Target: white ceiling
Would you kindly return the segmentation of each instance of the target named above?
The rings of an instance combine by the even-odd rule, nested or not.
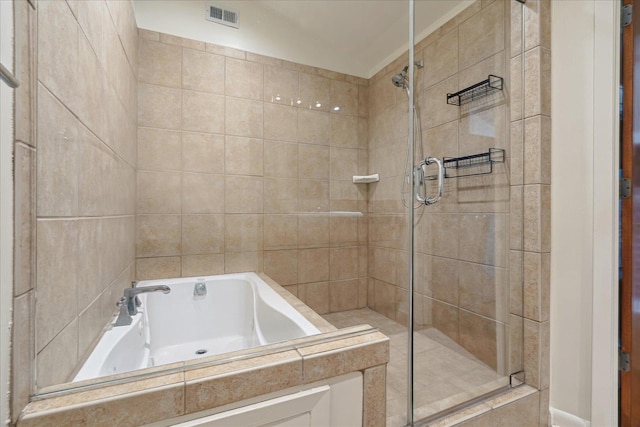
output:
[[[207,0],[133,0],[138,27],[233,47],[257,53],[354,75],[369,78],[408,48],[409,1],[403,0],[231,0],[211,1],[216,5],[235,10],[239,15],[240,29],[234,29],[204,20]],[[416,41],[421,39],[467,6],[472,0],[416,0]]]

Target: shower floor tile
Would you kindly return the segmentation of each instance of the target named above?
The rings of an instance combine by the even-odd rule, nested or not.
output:
[[[508,383],[508,377],[499,375],[493,370],[435,328],[429,327],[417,331],[414,335],[414,419],[419,420],[488,392],[492,391]],[[366,308],[328,314],[322,316],[335,326],[341,328],[363,324],[368,324],[377,328],[390,338],[390,359],[387,369],[387,427],[405,426],[407,406],[407,327],[388,318],[372,310]]]

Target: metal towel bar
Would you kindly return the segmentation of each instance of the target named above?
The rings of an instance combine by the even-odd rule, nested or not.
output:
[[[17,88],[20,84],[16,77],[5,67],[0,63],[0,78],[7,83],[8,86],[12,88]]]

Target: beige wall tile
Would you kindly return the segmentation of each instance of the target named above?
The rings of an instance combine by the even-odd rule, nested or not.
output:
[[[182,129],[188,131],[212,133],[217,133],[221,134],[224,132],[225,102],[225,98],[220,95],[183,90]]]
[[[182,277],[205,276],[211,275],[224,274],[224,254],[214,254],[210,255],[190,255],[182,256]]]
[[[178,89],[145,84],[138,84],[138,126],[167,129],[180,129],[182,117],[182,91]]]
[[[298,283],[323,282],[329,280],[329,249],[325,248],[320,248],[316,249],[300,249],[298,252]]]
[[[224,250],[224,215],[219,214],[215,215],[182,215],[182,255],[192,254],[197,255],[203,254],[222,253]]]
[[[298,230],[297,215],[264,215],[264,225],[265,229],[264,234],[264,250],[289,249],[298,248]]]
[[[550,116],[551,112],[551,88],[550,84],[551,58],[550,50],[545,48],[537,47],[525,53],[525,69],[524,94],[525,98],[524,103],[524,111],[525,117],[529,117],[540,114]]]
[[[330,210],[329,200],[330,192],[330,182],[327,180],[318,180],[302,179],[297,181],[298,201],[297,211],[302,212],[314,213],[327,212]]]
[[[263,219],[262,215],[248,214],[227,214],[225,217],[225,253],[232,252],[244,252],[261,251],[263,248]]]
[[[340,115],[347,115],[358,116],[358,100],[359,102],[358,86],[352,83],[339,81],[335,80],[331,80],[330,85],[330,109]],[[335,111],[335,107],[339,107],[339,110]]]
[[[78,214],[78,186],[77,175],[69,171],[77,171],[78,141],[79,123],[43,86],[39,86],[38,93],[38,117],[37,130],[39,137],[37,155],[37,212],[39,216],[68,216]]]
[[[179,171],[182,167],[182,149],[181,136],[179,132],[150,128],[138,128],[138,145],[137,168],[145,170],[174,170]]]
[[[182,182],[182,214],[199,214],[222,213],[225,211],[225,184],[223,175],[204,174],[194,173],[183,173]]]
[[[525,252],[523,256],[523,303],[524,317],[541,322],[549,320],[549,297],[550,281],[550,253],[537,253]]]
[[[246,54],[244,51],[224,46],[217,45],[209,43],[206,43],[206,51],[209,52],[234,58],[245,59]]]
[[[504,2],[497,1],[485,8],[459,26],[460,53],[459,54],[460,68],[463,69],[478,62],[499,51],[504,49]]]
[[[498,348],[497,342],[505,342],[505,330],[504,325],[469,312],[464,310],[459,310],[460,327],[460,344],[466,349],[483,362],[494,369],[498,369],[498,353],[506,349]]]
[[[352,279],[350,280],[331,281],[329,284],[330,287],[329,292],[330,296],[329,307],[330,312],[338,312],[348,310],[352,310],[358,308],[359,279]]]
[[[524,358],[525,382],[530,385],[539,389],[546,389],[549,385],[549,366],[550,362],[549,351],[549,321],[541,323],[524,318]]]
[[[181,262],[180,257],[158,257],[154,258],[137,258],[136,263],[136,280],[148,280],[166,278],[182,277],[181,270]]]
[[[330,118],[331,130],[331,147],[359,148],[358,131],[358,119],[354,116],[345,116],[337,114],[331,114]]]
[[[265,176],[280,177],[297,178],[298,174],[298,144],[275,141],[264,141],[264,170]]]
[[[78,306],[79,311],[83,310],[92,303],[99,294],[108,286],[109,282],[103,280],[106,275],[103,271],[103,264],[106,259],[104,256],[106,240],[103,235],[103,220],[98,218],[89,218],[77,221],[78,237],[78,254],[81,258],[83,262],[78,262],[77,269],[77,280],[78,286],[77,290]]]
[[[263,140],[259,139],[228,136],[225,137],[225,150],[224,154],[225,164],[225,173],[235,175],[249,175],[262,176],[264,171],[263,164]]]
[[[271,103],[264,103],[264,138],[283,141],[297,141],[297,116],[298,108],[284,105],[279,105]]]
[[[225,273],[248,272],[260,272],[264,270],[263,261],[263,252],[225,252]]]
[[[37,60],[38,72],[38,78],[51,92],[74,112],[78,112],[79,94],[75,86],[67,83],[78,81],[78,48],[78,37],[79,27],[73,15],[66,2],[49,1],[43,2],[38,8],[37,32],[38,38]],[[60,46],[65,46],[65,49],[60,49]]]
[[[225,213],[263,213],[263,177],[236,176],[225,176]]]
[[[287,178],[264,178],[264,213],[292,213],[297,212],[298,198],[298,189],[296,180]]]
[[[353,247],[335,248],[331,248],[329,252],[330,280],[340,280],[356,278],[358,277],[358,246]]]
[[[264,96],[263,100],[266,102],[275,102],[290,105],[295,105],[299,95],[299,79],[298,72],[286,69],[278,66],[266,65],[264,68]],[[275,99],[278,95],[281,99],[279,102]]]
[[[300,75],[300,97],[302,101],[299,108],[310,108],[317,109],[321,111],[328,111],[330,106],[330,90],[331,80],[327,78],[309,74],[302,72]],[[316,107],[316,103],[321,103],[321,107]]]
[[[502,267],[506,267],[508,258],[507,254],[508,250],[507,243],[505,238],[508,232],[508,219],[506,215],[496,214],[465,214],[460,217],[460,230],[465,232],[460,232],[459,254],[460,259],[474,262]]]
[[[74,320],[68,325],[61,332],[38,353],[36,367],[38,374],[35,387],[40,388],[70,381],[70,377],[78,362],[78,321]]]
[[[139,214],[177,214],[181,213],[181,200],[182,178],[181,173],[171,172],[157,172],[139,171],[137,174],[137,205],[136,212]]]
[[[453,76],[429,88],[424,91],[424,96],[419,99],[425,99],[424,104],[421,103],[421,122],[424,130],[430,128],[459,119],[459,110],[457,107],[445,105],[446,97],[447,93],[456,93],[459,89],[458,76]]]
[[[327,247],[329,244],[329,217],[325,215],[317,215],[310,214],[306,215],[298,215],[298,244],[300,248],[321,247]]]
[[[524,154],[523,150],[524,146],[523,121],[519,120],[515,122],[512,122],[510,126],[510,142],[511,148],[508,152],[510,167],[509,165],[510,173],[510,181],[512,185],[522,185],[524,178]]]
[[[36,301],[36,351],[39,352],[67,325],[76,317],[78,312],[77,293],[77,266],[79,261],[78,246],[78,225],[76,221],[70,220],[40,220],[37,224],[37,246],[38,250],[37,265],[37,281],[38,297]]]
[[[358,151],[354,149],[331,147],[330,152],[330,176],[332,180],[341,180],[352,181],[353,175],[357,174],[358,168]]]
[[[36,246],[34,229],[35,207],[34,202],[36,155],[34,150],[18,142],[15,146],[14,160],[15,164],[14,207],[14,276],[13,295],[17,296],[23,294],[35,286],[35,252]]]
[[[459,148],[459,154],[463,156],[477,153],[486,152],[491,148],[507,148],[506,129],[506,108],[503,106],[498,106],[493,108],[474,113],[468,116],[461,118],[459,129],[459,139],[464,145]]]
[[[431,274],[430,287],[433,298],[445,302],[458,305],[459,283],[459,276],[460,262],[453,259],[438,257],[429,258],[431,262]]]
[[[224,172],[225,166],[224,162],[225,158],[225,138],[221,135],[215,135],[198,133],[182,132],[182,170],[186,172],[199,172],[220,174]]]
[[[10,398],[11,404],[12,417],[17,418],[23,408],[27,405],[34,386],[34,344],[35,336],[34,332],[35,316],[34,308],[35,304],[34,297],[36,291],[32,290],[13,299],[12,338],[11,373],[13,381]]]
[[[144,83],[177,88],[181,88],[182,78],[182,50],[180,47],[145,39],[141,39],[139,43],[139,61],[138,78],[139,82]]]
[[[175,256],[181,253],[181,215],[137,215],[136,233],[137,237],[136,252],[138,257]]]
[[[197,91],[224,94],[225,58],[219,55],[186,48],[182,50],[182,88]]]
[[[540,252],[550,252],[550,186],[546,185],[526,185],[523,192],[524,200],[524,215],[523,234],[524,242],[523,249],[527,251]]]
[[[503,268],[498,268],[484,265],[461,262],[460,267],[459,304],[460,307],[478,314],[503,322],[507,322],[509,289],[508,276],[508,271]]]
[[[510,292],[509,290],[510,302],[509,309],[511,313],[519,316],[523,315],[523,251],[511,250],[509,257],[509,270]]]
[[[279,284],[284,285],[297,284],[298,270],[298,261],[297,250],[278,250],[274,251],[268,250],[264,252],[264,272]]]
[[[344,216],[330,216],[330,246],[334,247],[341,246],[349,246],[358,244],[358,225],[356,217]]]
[[[319,314],[324,314],[329,312],[329,282],[320,282],[318,283],[299,283],[298,288],[298,298],[299,298],[314,311]]]
[[[239,98],[226,97],[225,106],[225,133],[228,135],[243,136],[257,138],[262,138],[263,134],[263,103]]]
[[[537,116],[526,119],[524,122],[524,174],[524,184],[551,184],[551,118],[544,116]]]
[[[329,179],[329,147],[303,144],[298,144],[298,177],[304,179]]]
[[[330,117],[329,113],[308,109],[300,108],[298,111],[298,141],[312,144],[329,145],[330,141]]]
[[[452,31],[425,47],[423,56],[429,59],[424,63],[423,76],[424,80],[423,87],[429,87],[449,77],[458,72],[458,31]]]
[[[227,57],[225,68],[225,94],[229,96],[258,100],[262,100],[264,83],[263,76],[263,65],[258,63],[234,59]]]

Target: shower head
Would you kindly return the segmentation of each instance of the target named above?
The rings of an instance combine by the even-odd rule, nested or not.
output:
[[[391,80],[392,80],[392,82],[396,87],[405,88],[407,87],[407,76],[406,74],[408,70],[408,66],[405,66],[403,70],[399,73],[393,76]]]

